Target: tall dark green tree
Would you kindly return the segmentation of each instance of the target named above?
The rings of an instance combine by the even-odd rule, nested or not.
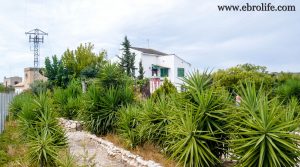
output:
[[[52,62],[48,56],[45,60],[45,75],[48,79],[50,86],[53,86],[66,87],[70,80],[68,71],[64,66],[61,59],[60,61],[55,54],[53,57],[52,55]]]
[[[139,74],[138,79],[140,80],[144,79],[144,69],[142,65],[142,61],[140,61],[139,64],[139,71],[138,69]]]
[[[122,44],[121,43],[122,47],[122,52],[123,52],[121,57],[119,57],[120,61],[120,65],[124,70],[128,76],[134,76],[135,74],[135,65],[134,67],[135,61],[135,54],[130,52],[130,48],[131,46],[129,41],[126,35]]]

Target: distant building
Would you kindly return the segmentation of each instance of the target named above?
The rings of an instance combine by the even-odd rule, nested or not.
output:
[[[34,74],[36,70],[41,70],[36,68],[30,67],[24,69],[24,80],[23,82],[18,84],[13,87],[15,87],[15,91],[16,93],[20,93],[24,91],[25,90],[29,89],[31,84],[35,81],[34,78]],[[39,73],[37,74],[37,78],[36,80],[48,81],[46,80],[48,79]]]
[[[178,91],[181,91],[181,86],[184,82],[180,79],[188,74],[187,73],[191,70],[191,64],[178,56],[174,54],[167,54],[153,49],[145,48],[131,47],[130,51],[136,54],[135,61],[135,75],[138,76],[139,61],[142,61],[142,65],[144,69],[144,77],[150,79],[150,92],[152,93],[159,87],[160,87],[163,82],[164,78],[166,78],[174,84]],[[112,60],[114,62],[118,61],[117,57]],[[121,50],[119,57],[122,57],[122,52]]]
[[[12,87],[22,82],[22,77],[15,76],[13,77],[7,77],[9,78],[5,77],[4,78],[3,85],[6,87]]]

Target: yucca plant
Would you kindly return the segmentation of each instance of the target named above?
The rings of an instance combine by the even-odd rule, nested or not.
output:
[[[286,109],[284,111],[280,102],[276,99],[268,99],[267,94],[260,89],[258,91],[255,89],[255,85],[247,83],[245,86],[241,86],[241,90],[239,92],[242,98],[241,105],[234,107],[233,111],[231,124],[233,132],[231,134],[231,139],[230,141],[232,150],[238,161],[238,165],[250,167],[283,166],[296,166],[299,161],[300,152],[299,149],[299,143],[300,137],[292,133],[299,125],[299,121],[296,117],[292,118],[284,119],[286,116],[286,112],[291,112]]]
[[[190,73],[187,77],[183,79],[186,90],[185,95],[186,99],[184,103],[183,107],[187,106],[193,108],[194,114],[197,118],[200,115],[201,119],[198,124],[199,128],[209,133],[216,138],[218,142],[212,141],[207,141],[209,144],[209,148],[212,152],[217,158],[221,158],[221,156],[227,154],[228,146],[226,140],[228,139],[227,130],[227,126],[228,104],[230,103],[229,98],[228,92],[224,89],[220,87],[215,87],[212,82],[212,78],[210,74],[206,70],[202,74],[198,71],[194,72],[195,73]],[[182,109],[185,110],[185,108]]]
[[[138,145],[142,143],[142,137],[139,130],[139,126],[141,122],[138,120],[138,116],[140,113],[140,107],[130,105],[126,107],[122,107],[118,112],[117,132],[126,142],[127,146],[131,148],[135,148]]]
[[[202,119],[203,115],[199,115],[195,116],[192,106],[189,110],[187,106],[187,108],[184,112],[178,111],[171,120],[171,123],[167,125],[168,133],[166,144],[166,149],[167,153],[171,155],[171,157],[180,162],[183,166],[196,167],[204,166],[208,167],[217,165],[220,161],[212,152],[209,147],[209,141],[218,142],[216,138],[212,136],[211,132],[204,131],[199,127],[199,123]]]
[[[9,106],[9,110],[12,114],[12,115],[15,119],[17,116],[21,111],[24,104],[32,98],[32,95],[30,93],[26,92],[25,92],[23,93],[22,93],[14,97],[14,98],[10,104]]]
[[[139,119],[141,123],[140,127],[141,133],[145,139],[162,146],[162,148],[165,143],[165,139],[167,135],[167,132],[166,127],[170,122],[170,117],[174,114],[172,110],[172,108],[176,105],[173,105],[175,101],[174,99],[174,102],[170,96],[173,96],[171,95],[166,96],[162,95],[153,99],[149,99],[142,104],[141,105],[141,111],[139,115]],[[175,96],[172,97],[175,99]]]
[[[210,73],[206,70],[202,73],[201,73],[197,70],[195,71],[190,73],[186,76],[182,78],[182,80],[184,83],[183,87],[189,91],[192,92],[196,91],[197,92],[202,91],[212,86],[213,80],[213,79]]]
[[[67,145],[66,138],[64,132],[58,124],[55,113],[52,108],[51,101],[45,94],[42,94],[37,97],[25,102],[19,115],[19,121],[20,129],[22,130],[25,141],[29,147],[29,153],[28,151],[30,161],[34,164],[41,167],[48,166],[52,166],[55,164],[57,156],[59,149],[63,148]]]
[[[82,93],[80,84],[78,81],[72,80],[72,81],[68,86],[66,89],[58,88],[54,89],[53,98],[54,99],[53,101],[55,109],[60,115],[60,116],[64,117],[68,119],[72,119],[76,118],[81,107],[81,101]]]
[[[115,129],[117,119],[117,115],[118,111],[121,107],[126,105],[132,103],[133,99],[133,90],[131,86],[125,86],[111,87],[106,89],[104,88],[100,88],[96,86],[91,86],[88,90],[85,99],[85,107],[81,115],[87,126],[93,133],[100,134],[105,134],[109,132],[113,132]]]

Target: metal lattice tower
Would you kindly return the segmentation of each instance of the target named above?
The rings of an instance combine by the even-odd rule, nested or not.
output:
[[[30,31],[24,33],[27,35],[29,35],[29,43],[33,43],[34,50],[33,48],[34,54],[34,80],[37,80],[39,75],[38,76],[39,68],[39,55],[40,57],[39,49],[39,45],[44,42],[44,36],[49,34],[41,30],[36,28]]]

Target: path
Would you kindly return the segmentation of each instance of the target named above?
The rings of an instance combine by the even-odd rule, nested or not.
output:
[[[85,133],[80,131],[76,131],[74,132],[67,132],[68,142],[69,140],[69,146],[71,154],[75,156],[78,161],[79,165],[83,165],[84,164],[89,166],[102,167],[124,167],[127,165],[123,162],[122,164],[122,161],[120,157],[112,157],[108,155],[108,153],[105,148],[104,148],[85,134]]]

